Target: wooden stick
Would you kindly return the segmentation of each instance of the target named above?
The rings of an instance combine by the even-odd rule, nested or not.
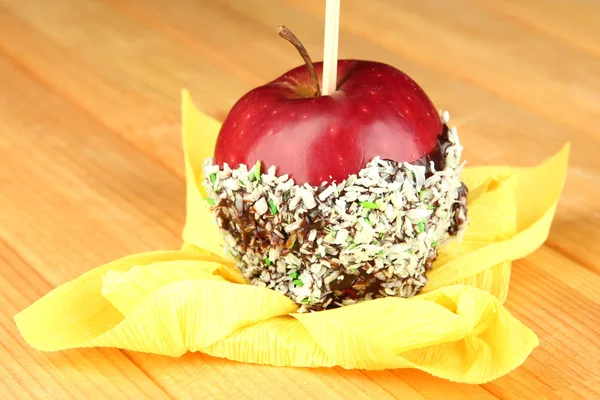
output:
[[[323,72],[321,95],[330,95],[336,91],[338,53],[339,31],[340,0],[326,0],[325,38],[324,43]]]

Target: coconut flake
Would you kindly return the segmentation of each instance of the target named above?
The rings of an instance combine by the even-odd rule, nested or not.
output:
[[[254,203],[254,209],[259,215],[263,215],[264,214],[268,211],[268,205],[264,197],[261,197],[259,200]]]

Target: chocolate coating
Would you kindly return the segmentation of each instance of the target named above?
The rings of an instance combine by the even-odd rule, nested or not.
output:
[[[448,135],[449,127],[444,123],[442,133],[438,136],[437,145],[434,149],[419,159],[411,164],[423,166],[426,168],[426,176],[430,176],[432,172],[431,167],[431,162],[433,162],[436,170],[443,170],[446,166],[446,151],[451,144],[452,144],[449,140]]]
[[[437,244],[442,238],[427,237],[426,252],[415,246],[418,232],[426,231],[430,222],[403,217],[399,223],[409,224],[408,228],[398,226],[382,232],[379,218],[385,218],[383,208],[373,214],[373,224],[379,227],[379,236],[365,243],[363,235],[357,244],[369,243],[373,246],[385,246],[375,255],[376,250],[364,259],[364,246],[359,249],[363,255],[352,262],[350,242],[365,230],[356,219],[348,225],[341,225],[340,216],[349,211],[362,222],[366,214],[358,214],[358,192],[371,192],[368,196],[370,202],[379,201],[376,193],[388,193],[380,199],[389,207],[393,202],[399,212],[428,208],[437,214],[433,224],[443,223],[445,234],[456,235],[466,220],[466,187],[460,183],[458,161],[447,155],[449,147],[458,143],[455,133],[443,125],[442,133],[438,136],[436,148],[412,164],[423,166],[425,171],[415,171],[392,160],[373,161],[364,168],[378,168],[379,181],[367,181],[347,186],[343,182],[334,196],[330,185],[324,183],[318,187],[308,187],[312,204],[302,201],[306,208],[298,208],[300,196],[306,189],[289,181],[289,187],[282,183],[272,170],[257,179],[249,179],[248,169],[220,171],[220,178],[205,181],[209,191],[217,188],[212,199],[218,203],[213,208],[218,224],[227,234],[229,249],[238,261],[238,267],[253,284],[262,284],[293,296],[295,292],[297,304],[311,301],[309,310],[320,310],[386,296],[410,297],[418,293],[427,281],[425,273],[430,270],[437,255]],[[450,178],[445,173],[431,184],[440,185],[441,180],[452,179],[453,184],[446,189],[439,185],[436,190],[446,193],[433,198],[430,190],[423,199],[417,187],[398,189],[397,182],[410,182],[420,175],[431,176],[447,169],[454,171]],[[412,246],[411,256],[400,258],[386,249],[402,243]],[[411,257],[418,259],[410,269],[401,261]],[[335,199],[340,199],[344,211],[333,212]],[[405,205],[397,205],[390,195],[404,197]],[[318,302],[307,298],[316,290]],[[275,210],[270,212],[265,202],[273,203]],[[393,217],[387,217],[387,223],[396,224]],[[341,239],[335,235],[335,231],[341,234]]]

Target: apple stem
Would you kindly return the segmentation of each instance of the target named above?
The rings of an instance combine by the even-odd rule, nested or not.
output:
[[[318,77],[313,63],[307,51],[298,38],[286,27],[286,26],[282,25],[278,27],[278,34],[289,42],[294,45],[302,57],[310,73],[313,82],[314,96],[319,96],[321,93]]]

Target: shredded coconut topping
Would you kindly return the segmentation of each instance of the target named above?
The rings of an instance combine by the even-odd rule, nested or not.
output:
[[[374,158],[362,170],[339,183],[325,183],[317,187],[297,184],[286,175],[278,176],[273,166],[264,174],[260,174],[260,164],[232,169],[226,164],[220,167],[210,157],[204,164],[205,184],[216,220],[224,235],[227,250],[237,261],[237,267],[252,284],[273,289],[289,297],[301,306],[299,312],[319,310],[386,296],[410,297],[416,295],[427,282],[426,273],[436,258],[439,245],[451,235],[460,234],[466,225],[466,188],[460,180],[462,148],[455,127],[448,128],[449,145],[445,153],[445,168],[437,172],[432,162],[429,171],[422,166]],[[447,113],[442,115],[445,122],[449,117]]]

